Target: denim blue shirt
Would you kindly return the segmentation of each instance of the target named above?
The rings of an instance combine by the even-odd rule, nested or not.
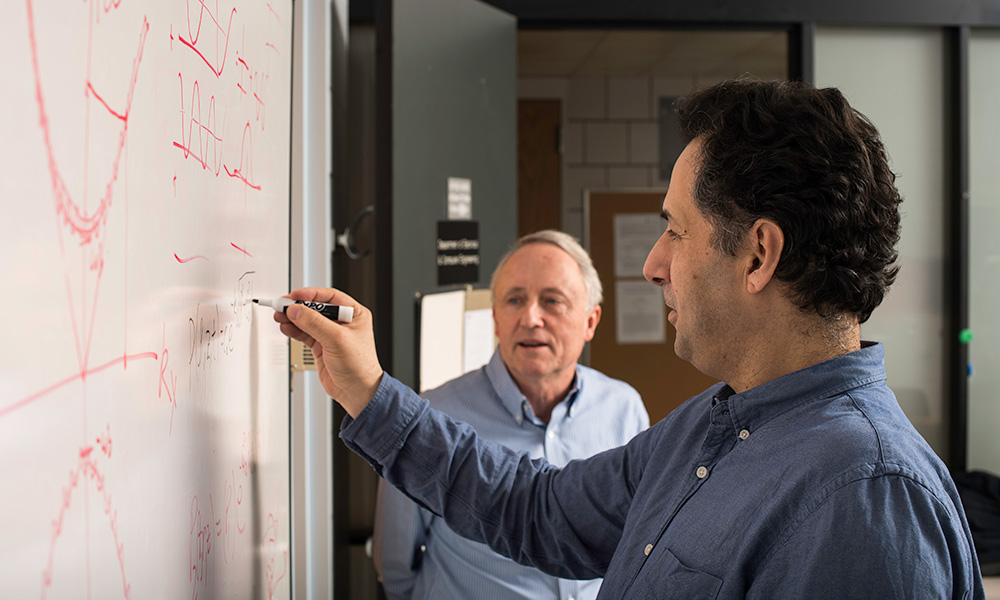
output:
[[[496,351],[487,365],[422,394],[434,408],[473,426],[480,438],[496,442],[559,466],[623,444],[650,425],[647,413],[638,393],[630,385],[578,364],[573,382],[565,399],[553,407],[548,424],[537,418]],[[501,557],[484,544],[462,538],[430,512],[420,507],[400,492],[384,482],[379,486],[374,538],[375,560],[388,600],[568,600],[594,600],[600,588],[600,579],[580,580],[561,579]]]
[[[389,481],[447,520],[452,529],[519,561],[563,577],[605,577],[598,599],[741,598],[768,600],[789,598],[984,599],[984,592],[970,532],[955,486],[943,464],[907,420],[885,382],[882,346],[866,344],[863,349],[779,378],[737,395],[721,382],[688,401],[626,445],[559,468],[476,438],[474,430],[428,408],[426,402],[388,376],[356,420],[344,420],[340,437]]]

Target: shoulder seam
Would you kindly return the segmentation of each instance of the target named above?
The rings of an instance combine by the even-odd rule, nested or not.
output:
[[[806,522],[828,501],[840,491],[855,483],[895,477],[911,483],[923,489],[938,507],[946,513],[952,512],[948,505],[937,494],[921,481],[904,465],[888,464],[881,462],[875,465],[866,465],[843,473],[832,481],[818,496],[813,506],[800,518],[788,528],[787,533],[780,542],[776,543],[761,562],[759,569],[764,570],[765,566],[795,535],[801,526]]]

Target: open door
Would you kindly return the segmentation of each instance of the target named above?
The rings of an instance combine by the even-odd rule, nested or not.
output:
[[[455,286],[439,285],[436,243],[438,222],[457,219],[448,212],[449,178],[469,181],[472,214],[456,218],[478,224],[479,248],[478,278],[460,283],[475,286],[487,285],[493,267],[517,236],[516,144],[517,118],[517,21],[513,16],[477,0],[392,0],[391,5],[391,32],[386,32],[387,19],[377,14],[379,101],[392,100],[380,111],[377,138],[381,169],[377,168],[377,245],[377,333],[381,356],[394,376],[413,386],[415,379],[415,294],[444,290]],[[383,87],[391,80],[391,90]],[[384,45],[391,39],[391,50]]]
[[[373,310],[376,342],[383,368],[411,387],[416,383],[417,332],[415,328],[416,295],[465,288],[465,285],[438,285],[437,222],[448,221],[449,178],[468,180],[472,212],[461,219],[478,223],[478,276],[467,284],[484,288],[498,259],[515,240],[517,224],[516,157],[517,105],[516,18],[477,0],[375,0],[374,49],[370,33],[352,39],[360,81],[350,94],[363,105],[352,104],[349,127],[358,128],[359,143],[351,145],[352,185],[367,186],[368,152],[374,147],[374,215],[357,218],[356,254],[372,249],[371,257],[353,261],[338,249],[341,280],[347,280]],[[377,477],[368,465],[337,442],[334,446],[334,597],[358,600],[376,600],[380,590],[364,547],[373,527]],[[341,224],[354,221],[368,206],[350,206]],[[374,62],[374,94],[370,94],[370,62]],[[374,222],[374,245],[366,239]],[[368,137],[372,121],[375,137]]]

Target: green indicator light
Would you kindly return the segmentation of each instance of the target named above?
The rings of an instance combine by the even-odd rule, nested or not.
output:
[[[970,329],[966,328],[961,330],[959,334],[959,341],[964,344],[970,343],[974,338],[973,334]]]

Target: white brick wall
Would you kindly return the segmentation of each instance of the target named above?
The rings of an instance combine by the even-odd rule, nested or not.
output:
[[[647,119],[652,117],[651,77],[633,78],[620,78],[610,77],[608,81],[608,92],[609,104],[608,117],[612,119]]]
[[[645,188],[650,187],[649,167],[609,167],[608,172],[608,187],[613,188]]]
[[[628,164],[628,122],[618,122],[604,121],[602,122],[589,122],[584,124],[584,140],[585,144],[583,154],[585,163],[590,165],[597,164]]]
[[[524,77],[519,81],[519,96],[523,98],[557,98],[563,101],[562,158],[562,230],[583,239],[583,194],[586,189],[666,187],[667,182],[659,179],[658,109],[660,96],[681,96],[695,88],[696,82],[692,79],[649,77],[605,77],[588,76],[569,78]]]
[[[606,98],[607,96],[606,77],[581,77],[571,79],[569,85],[569,94],[566,100],[566,108],[565,113],[570,120],[587,119],[593,119],[600,120],[606,118],[607,108]]]
[[[658,163],[658,125],[657,121],[651,121],[633,122],[629,123],[629,161],[634,164]]]

